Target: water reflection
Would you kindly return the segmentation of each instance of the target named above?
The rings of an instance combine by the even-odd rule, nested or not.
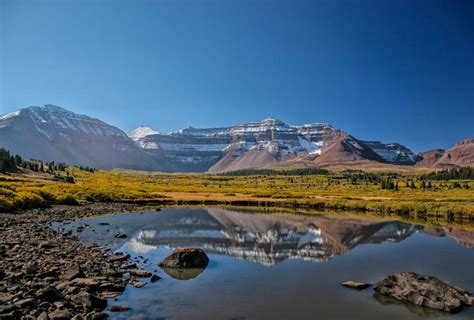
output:
[[[166,274],[175,279],[180,280],[189,280],[195,278],[205,270],[205,268],[162,268],[162,269]]]
[[[377,221],[366,219],[321,215],[259,214],[251,214],[220,208],[204,209],[163,211],[154,215],[153,220],[140,226],[126,243],[134,252],[143,254],[160,247],[174,247],[197,246],[209,253],[223,254],[269,266],[277,264],[288,259],[297,259],[320,262],[329,260],[334,256],[344,254],[360,244],[375,244],[387,241],[400,242],[418,231],[438,236],[450,236],[456,238],[462,245],[472,247],[474,237],[473,232],[448,229],[418,226],[398,221]]]
[[[268,319],[416,319],[441,315],[443,319],[447,315],[411,305],[397,306],[398,302],[384,297],[372,298],[373,290],[355,291],[342,287],[339,283],[351,279],[374,283],[389,274],[401,271],[411,271],[432,275],[473,292],[474,275],[472,271],[474,264],[474,253],[470,248],[474,247],[474,231],[444,227],[419,226],[399,221],[356,216],[340,215],[269,213],[252,213],[220,208],[167,208],[160,212],[130,213],[75,220],[70,223],[58,223],[56,227],[71,231],[84,241],[105,246],[112,250],[128,253],[144,268],[160,276],[161,280],[138,289],[130,286],[114,303],[133,306],[132,310],[122,314],[111,314],[111,319],[154,319],[158,317],[181,319],[227,319],[231,318]],[[206,270],[159,269],[158,265],[175,247],[203,247],[211,260]],[[449,319],[463,319],[474,317],[474,308],[469,308]],[[120,231],[128,236],[124,239],[118,239],[113,236]]]
[[[410,312],[420,317],[425,318],[447,316],[447,313],[437,310],[409,303],[402,302],[395,299],[391,297],[385,296],[374,292],[374,299],[382,305],[388,306],[395,305],[399,305],[403,306]]]

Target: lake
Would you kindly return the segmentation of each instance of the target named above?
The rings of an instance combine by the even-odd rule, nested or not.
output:
[[[87,218],[59,224],[62,229],[70,230],[87,244],[96,243],[113,251],[128,253],[139,262],[140,267],[158,274],[162,279],[154,283],[149,282],[140,289],[129,285],[123,295],[109,301],[109,305],[124,305],[133,308],[125,313],[111,313],[111,319],[383,319],[418,319],[422,317],[441,319],[474,319],[474,307],[466,308],[460,313],[451,315],[409,305],[399,305],[386,299],[374,298],[372,288],[361,291],[352,290],[341,286],[341,281],[358,280],[374,283],[387,275],[401,271],[411,271],[431,275],[473,292],[474,288],[474,231],[445,227],[436,227],[416,225],[396,220],[350,215],[301,214],[278,212],[257,212],[245,210],[212,207],[208,208],[165,208],[158,212],[135,212]],[[201,247],[208,254],[210,261],[206,269],[176,274],[160,269],[157,264],[176,247]],[[129,235],[125,240],[113,237],[118,231]],[[77,226],[85,226],[82,232],[77,233]]]

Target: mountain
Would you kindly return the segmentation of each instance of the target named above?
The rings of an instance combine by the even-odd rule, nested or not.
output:
[[[457,143],[451,148],[447,150],[437,149],[432,150],[420,153],[418,156],[419,160],[417,164],[420,165],[425,165],[437,167],[459,167],[474,166],[474,137],[469,139],[465,139]]]
[[[123,131],[100,120],[74,113],[63,108],[52,105],[36,106],[22,109],[0,117],[0,145],[24,157],[109,169],[116,168],[157,171],[184,172],[209,172],[213,173],[259,167],[329,166],[343,164],[349,165],[363,162],[370,163],[374,162],[401,165],[419,165],[444,167],[451,166],[465,166],[474,164],[474,139],[466,139],[447,151],[438,150],[416,155],[403,145],[396,143],[383,143],[379,141],[364,141],[330,125],[318,123],[299,125],[289,125],[278,119],[270,118],[229,127],[196,129],[192,127],[167,133],[162,133],[149,127],[138,127],[127,135]]]
[[[189,128],[169,133],[159,133],[149,128],[137,128],[128,135],[142,148],[148,153],[166,160],[177,171],[208,171],[212,173],[281,164],[289,164],[303,162],[309,165],[320,166],[361,161],[374,161],[397,164],[415,164],[416,155],[407,148],[399,144],[384,144],[377,141],[367,142],[358,140],[345,132],[326,124],[310,124],[295,126],[291,126],[277,119],[269,118],[260,121],[241,124],[232,127],[203,129]]]
[[[15,153],[29,158],[60,162],[108,169],[119,168],[154,170],[160,167],[160,162],[145,153],[121,130],[104,122],[84,115],[80,115],[54,105],[46,105],[42,107],[37,106],[26,108],[0,117],[0,145]]]
[[[422,152],[417,154],[419,161],[418,159],[417,165],[430,166],[434,166],[444,154],[445,150],[441,149],[434,149],[428,151]]]

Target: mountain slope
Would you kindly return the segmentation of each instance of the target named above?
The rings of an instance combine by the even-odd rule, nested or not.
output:
[[[197,129],[192,127],[168,133],[161,133],[149,127],[140,127],[130,132],[128,136],[121,130],[97,119],[75,113],[53,105],[48,105],[41,107],[29,107],[0,117],[0,145],[27,158],[35,158],[48,161],[56,161],[107,169],[116,168],[180,172],[208,172],[212,173],[258,167],[328,166],[364,163],[376,163],[403,165],[414,165],[417,161],[420,165],[441,167],[474,165],[474,139],[466,139],[447,151],[438,150],[416,155],[403,145],[396,143],[385,144],[379,141],[364,141],[330,125],[318,123],[292,126],[273,118],[226,127]]]
[[[422,152],[417,155],[418,157],[417,165],[426,166],[434,166],[444,154],[445,150],[441,149],[435,149],[424,152]]]
[[[399,144],[390,144],[386,145],[380,142],[366,142],[357,140],[343,131],[326,124],[310,124],[295,126],[290,126],[278,119],[268,118],[261,121],[253,122],[237,125],[233,127],[202,129],[189,128],[165,134],[157,133],[152,129],[146,128],[139,128],[128,134],[142,148],[148,153],[166,160],[172,166],[174,171],[207,171],[213,173],[265,166],[270,166],[284,163],[291,166],[293,162],[303,162],[307,165],[314,166],[348,163],[355,161],[374,161],[397,164],[414,164],[415,154],[405,147]]]
[[[118,168],[156,170],[161,166],[157,161],[141,151],[126,134],[119,129],[96,119],[87,116],[76,114],[63,108],[52,105],[46,105],[42,107],[33,106],[0,117],[0,144],[13,152],[29,158],[69,163],[107,169]]]
[[[474,166],[474,138],[469,139],[465,139],[457,143],[451,148],[445,151],[441,157],[436,161],[435,166],[443,167],[456,166]]]
[[[438,167],[442,168],[451,167],[470,167],[474,166],[474,138],[469,138],[461,141],[457,143],[451,148],[446,150],[440,149],[436,149],[420,153],[417,155],[418,159],[417,165],[422,166]]]

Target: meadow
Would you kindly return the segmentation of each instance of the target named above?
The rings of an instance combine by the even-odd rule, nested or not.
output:
[[[405,215],[420,217],[427,216],[469,220],[474,219],[474,179],[456,179],[432,180],[415,173],[372,173],[349,171],[333,173],[319,172],[308,174],[299,172],[280,174],[276,172],[244,172],[240,174],[212,175],[208,174],[173,174],[124,171],[82,170],[75,167],[67,167],[64,171],[51,174],[32,172],[12,174],[0,174],[0,211],[40,207],[55,204],[79,205],[86,202],[123,202],[167,204],[218,204],[263,207],[285,207],[327,210],[366,212]]]

